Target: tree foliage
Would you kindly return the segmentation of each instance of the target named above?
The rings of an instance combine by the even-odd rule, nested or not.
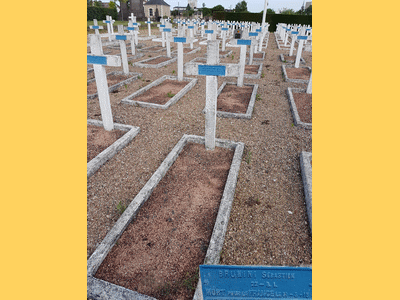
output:
[[[116,8],[116,3],[114,1],[110,1],[109,4],[109,8],[113,9]]]
[[[296,12],[292,9],[283,8],[283,9],[280,14],[285,15],[296,15]]]
[[[267,14],[275,14],[276,12],[272,9],[268,8],[267,10]]]
[[[244,0],[242,1],[237,3],[235,7],[235,12],[248,12],[247,7],[247,2]]]
[[[224,11],[225,10],[223,6],[222,5],[219,5],[215,6],[212,8],[211,9],[212,12],[219,11]]]

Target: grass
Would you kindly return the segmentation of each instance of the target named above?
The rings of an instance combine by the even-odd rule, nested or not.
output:
[[[125,205],[120,201],[119,202],[117,205],[117,207],[116,207],[119,214],[122,215],[125,210],[126,210],[127,206]]]
[[[260,94],[256,94],[256,101],[262,100],[261,99],[261,95]]]
[[[172,94],[171,91],[167,93],[167,95],[170,99],[171,98],[176,95],[174,94]]]
[[[261,73],[261,78],[264,78],[265,76],[264,72]]]
[[[247,164],[250,164],[251,160],[252,153],[250,150],[247,154],[246,159],[245,160]]]

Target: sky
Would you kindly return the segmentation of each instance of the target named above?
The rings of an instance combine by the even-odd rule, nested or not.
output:
[[[304,0],[268,0],[267,8],[270,8],[276,11],[283,8],[292,9],[296,11],[300,10],[300,9],[303,4]],[[203,2],[207,8],[211,8],[215,6],[220,4],[226,9],[234,9],[237,3],[242,1],[240,0],[197,0],[198,7],[202,7]],[[265,0],[246,0],[247,6],[249,12],[261,12],[264,8]],[[171,6],[171,11],[174,6],[187,6],[188,2],[187,0],[163,0]],[[101,2],[109,2],[109,0],[104,0]],[[312,0],[307,0],[304,2],[311,1]]]

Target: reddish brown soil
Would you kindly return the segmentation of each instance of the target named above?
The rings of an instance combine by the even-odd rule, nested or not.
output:
[[[245,74],[258,74],[258,71],[260,67],[259,65],[245,65]]]
[[[127,75],[117,74],[115,75],[108,75],[107,78],[108,87],[110,87],[116,84],[129,78],[131,76]],[[87,85],[87,94],[90,95],[97,93],[97,88],[95,80]]]
[[[304,68],[298,67],[300,68],[286,68],[287,77],[291,79],[296,79],[309,80],[311,74],[309,69],[308,68]]]
[[[253,56],[253,58],[263,58],[263,53],[254,53]]]
[[[233,155],[233,151],[217,147],[214,151],[206,151],[203,145],[189,143],[183,150],[164,178],[159,183],[147,201],[140,210],[136,218],[127,228],[101,265],[96,273],[95,277],[159,299],[183,300],[192,299],[198,280],[198,266],[203,263],[210,239]]]
[[[153,47],[143,50],[146,51],[150,51],[150,52],[154,51],[158,51],[162,49],[165,49],[161,46],[153,46]]]
[[[219,55],[221,56],[225,55],[230,51],[227,50],[225,51],[219,51]]]
[[[160,56],[162,57],[159,57],[149,60],[143,63],[146,64],[157,64],[173,59],[171,58],[166,57]]]
[[[294,62],[296,58],[296,55],[288,56],[290,55],[283,55],[285,61],[290,62]]]
[[[183,53],[186,54],[190,52],[195,50],[196,49],[184,48],[183,49]]]
[[[147,102],[163,105],[168,102],[171,98],[187,85],[188,83],[187,81],[183,81],[171,80],[167,79],[160,84],[156,86],[151,88],[142,94],[132,99],[132,100],[136,101]],[[168,96],[168,92],[169,94],[171,97]]]
[[[126,133],[125,131],[117,130],[115,129],[111,131],[107,131],[102,127],[97,126],[93,125],[87,125],[87,163],[91,160],[112,144]]]
[[[312,94],[302,93],[293,93],[294,102],[295,102],[298,113],[301,121],[307,123],[312,123]]]
[[[230,85],[226,84],[217,99],[217,110],[222,111],[236,113],[246,113],[248,105],[249,104],[253,89],[253,87],[244,85],[243,87],[239,87],[235,85]]]

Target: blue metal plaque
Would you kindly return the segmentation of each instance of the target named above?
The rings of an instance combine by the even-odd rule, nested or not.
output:
[[[188,26],[188,29],[194,29],[194,26]]]
[[[198,75],[215,76],[225,76],[226,72],[226,68],[225,66],[215,65],[198,65]]]
[[[222,31],[228,31],[228,28],[221,28]]]
[[[92,29],[99,29],[99,26],[91,26]]]
[[[128,25],[127,30],[136,30],[135,27],[129,27]]]
[[[164,26],[166,25],[161,25],[160,23],[159,27],[162,28],[166,27]]]
[[[205,33],[208,34],[213,34],[213,30],[205,30]]]
[[[306,36],[297,36],[297,39],[300,40],[307,40],[308,37]]]
[[[249,32],[249,36],[258,36],[258,32]]]
[[[251,45],[251,40],[247,40],[239,39],[237,41],[237,45]]]
[[[299,34],[299,32],[297,31],[293,31],[290,33],[295,34]]]
[[[184,37],[174,37],[174,42],[177,42],[186,43],[186,38]]]
[[[290,31],[290,28],[286,28],[286,31]]]
[[[306,29],[306,31],[311,31],[311,29]]]
[[[261,29],[256,29],[256,32],[261,32]]]
[[[144,22],[147,24],[151,24],[153,22],[148,21]]]
[[[94,64],[107,65],[107,58],[105,56],[101,56],[87,55],[87,64]]]
[[[112,22],[108,21],[102,21],[109,24]]]
[[[307,267],[278,267],[256,266],[238,266],[216,265],[200,265],[200,274],[202,286],[203,300],[271,300],[277,298],[302,299],[312,299],[312,269]]]
[[[133,26],[137,26],[139,24],[137,23],[132,23]]]
[[[127,39],[126,35],[116,35],[116,40],[127,40]]]
[[[164,27],[163,32],[171,32],[171,28],[165,28]]]

